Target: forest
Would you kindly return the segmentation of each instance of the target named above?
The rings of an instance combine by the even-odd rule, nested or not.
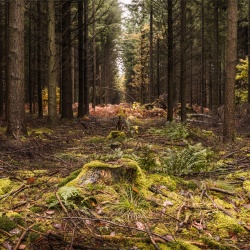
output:
[[[229,249],[250,250],[250,14],[250,0],[47,0],[0,0],[0,249],[15,250],[21,249],[36,250],[170,250]]]

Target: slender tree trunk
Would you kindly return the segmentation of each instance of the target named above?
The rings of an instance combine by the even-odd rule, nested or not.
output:
[[[72,100],[72,73],[71,66],[72,68],[71,58],[72,60],[71,51],[71,1],[68,1],[62,0],[62,81],[61,88],[62,86],[61,93],[62,93],[61,97],[61,118],[64,119],[73,119]]]
[[[9,1],[9,50],[8,63],[9,67],[8,76],[9,85],[8,98],[8,116],[7,134],[13,136],[18,139],[27,134],[27,128],[25,122],[25,102],[24,79],[24,0]]]
[[[56,57],[55,26],[55,2],[53,1],[48,1],[48,57],[49,55],[48,64],[48,121],[50,124],[54,124],[56,122],[57,118],[57,111],[56,92],[57,80],[56,61]]]
[[[33,112],[33,89],[32,72],[32,1],[30,1],[29,12],[29,79],[28,77],[29,85],[29,113],[32,114]]]
[[[83,62],[84,64],[83,55],[83,2],[84,1],[80,0],[78,2],[78,46],[79,70],[79,77],[78,75],[79,83],[79,88],[78,107],[78,118],[80,118],[84,116],[84,104],[83,100],[84,96],[84,79]]]
[[[167,120],[170,122],[174,121],[173,120],[173,115],[174,91],[173,71],[173,2],[172,0],[168,0],[168,107]]]
[[[157,65],[157,96],[159,97],[161,93],[161,88],[160,73],[160,40],[158,37],[157,42],[157,59],[156,57]]]
[[[236,71],[237,49],[237,8],[238,0],[228,0],[228,21],[227,26],[228,24],[227,31],[226,64],[226,76],[225,95],[224,128],[223,132],[224,136],[224,141],[229,142],[234,141],[235,137],[235,83]]]
[[[219,105],[219,79],[218,75],[219,71],[219,64],[218,66],[219,57],[218,53],[219,49],[219,34],[218,8],[218,1],[216,0],[214,0],[214,38],[213,51],[214,49],[213,58],[213,64],[214,68],[213,79],[213,94],[212,109],[216,111]]]
[[[4,102],[4,93],[3,76],[3,61],[4,53],[2,49],[0,49],[0,117],[3,117],[4,113],[4,108],[3,110]],[[4,48],[4,23],[3,25],[4,19],[3,20],[4,14],[4,5],[1,4],[0,7],[0,42],[0,48]]]
[[[6,1],[5,4],[5,87],[6,91],[5,96],[5,115],[7,120],[8,118],[8,104],[9,86],[9,76],[8,78],[9,72],[9,64],[8,60],[9,50],[9,1]]]
[[[92,104],[92,108],[95,108],[96,104],[96,76],[97,72],[96,53],[96,28],[95,11],[95,0],[92,0],[92,10],[93,22],[92,26],[93,40],[93,83],[92,88],[93,86]]]
[[[248,102],[250,105],[250,1],[248,1]]]
[[[181,98],[181,120],[182,122],[186,121],[186,0],[181,0],[181,34],[180,51],[181,55],[180,56],[181,65],[180,66],[180,86],[181,92],[180,90]]]
[[[41,30],[41,24],[40,20],[41,16],[41,8],[40,1],[38,0],[37,3],[37,34],[38,39],[37,44],[37,79],[38,83],[37,83],[38,107],[38,116],[41,117],[43,116],[43,109],[42,92],[42,76],[41,57],[41,37],[42,39]]]
[[[202,0],[201,5],[201,42],[202,49],[201,50],[201,89],[200,87],[201,95],[201,102],[202,110],[203,112],[203,107],[206,107],[206,65],[205,48],[205,30],[204,13],[204,0]],[[197,94],[199,94],[198,92]]]
[[[84,34],[83,41],[84,45],[83,52],[84,76],[84,115],[88,115],[89,113],[89,85],[88,80],[89,82],[88,71],[88,52],[89,46],[88,27],[89,23],[88,16],[88,10],[89,0],[85,0],[84,3]]]
[[[154,73],[153,56],[153,0],[150,0],[150,52],[149,50],[150,56],[150,70],[149,75],[150,73],[149,82],[149,102],[151,103],[153,101],[154,97]]]

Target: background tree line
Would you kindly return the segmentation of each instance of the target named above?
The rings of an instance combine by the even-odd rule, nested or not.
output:
[[[121,18],[122,9],[117,0],[71,0],[49,0],[45,1],[33,0],[1,0],[0,5],[1,18],[0,41],[2,49],[0,55],[0,81],[2,85],[0,96],[0,115],[6,117],[8,122],[8,133],[17,137],[25,132],[24,103],[28,103],[30,114],[36,113],[41,117],[44,113],[46,100],[48,105],[48,122],[55,123],[59,113],[63,119],[73,119],[72,103],[78,102],[77,113],[79,118],[89,114],[89,104],[112,103],[121,101],[123,96],[129,102],[138,101],[142,103],[151,102],[164,93],[168,94],[168,120],[173,121],[173,109],[176,103],[181,103],[181,120],[186,121],[186,103],[199,105],[215,110],[222,104],[227,103],[225,111],[230,117],[230,131],[234,131],[232,120],[234,116],[233,106],[226,100],[234,101],[234,89],[233,76],[236,63],[236,51],[241,59],[248,55],[248,0],[158,0],[134,0],[127,6],[130,12],[122,25]],[[123,83],[119,78],[119,68],[122,64],[125,76]]]

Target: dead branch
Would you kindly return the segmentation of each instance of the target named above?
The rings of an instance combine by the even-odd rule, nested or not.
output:
[[[5,199],[12,195],[14,195],[24,190],[26,187],[24,183],[22,183],[20,187],[15,190],[11,191],[11,192],[1,196],[0,199],[0,200]]]
[[[184,207],[185,209],[186,203],[185,201],[180,207],[178,210],[177,215],[176,217],[178,221],[176,225],[176,231],[177,233],[179,229],[181,224],[183,224],[181,223],[183,222],[179,223],[180,219],[180,215],[182,210],[183,210]]]
[[[14,250],[18,250],[20,245],[22,241],[26,235],[35,224],[34,222],[33,224],[26,229],[25,230],[21,236],[20,237],[15,247],[14,246]]]
[[[86,220],[99,222],[103,222],[109,224],[119,227],[126,228],[130,230],[134,230],[142,232],[147,233],[147,231],[139,228],[123,225],[115,223],[111,221],[106,220],[98,218],[97,219],[91,218],[76,217],[72,216],[73,217],[64,217],[64,219],[71,219],[84,220],[82,221]],[[156,233],[152,232],[151,233],[151,234],[165,241],[165,242],[169,242],[170,240],[165,237],[162,236]],[[101,237],[103,238],[103,234]],[[110,236],[108,237],[112,237],[114,236]]]
[[[212,191],[218,192],[221,193],[230,195],[235,196],[236,196],[236,193],[235,192],[231,192],[223,189],[212,187],[210,187],[209,190]]]

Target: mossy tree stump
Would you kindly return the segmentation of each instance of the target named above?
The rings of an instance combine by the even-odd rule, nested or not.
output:
[[[115,161],[109,162],[96,161],[92,161],[89,163],[85,164],[82,170],[76,179],[67,184],[71,186],[71,185],[83,187],[88,184],[105,184],[110,185],[121,182],[122,183],[126,183],[135,184],[139,186],[143,185],[145,177],[140,168],[136,162],[129,159],[122,158]]]

